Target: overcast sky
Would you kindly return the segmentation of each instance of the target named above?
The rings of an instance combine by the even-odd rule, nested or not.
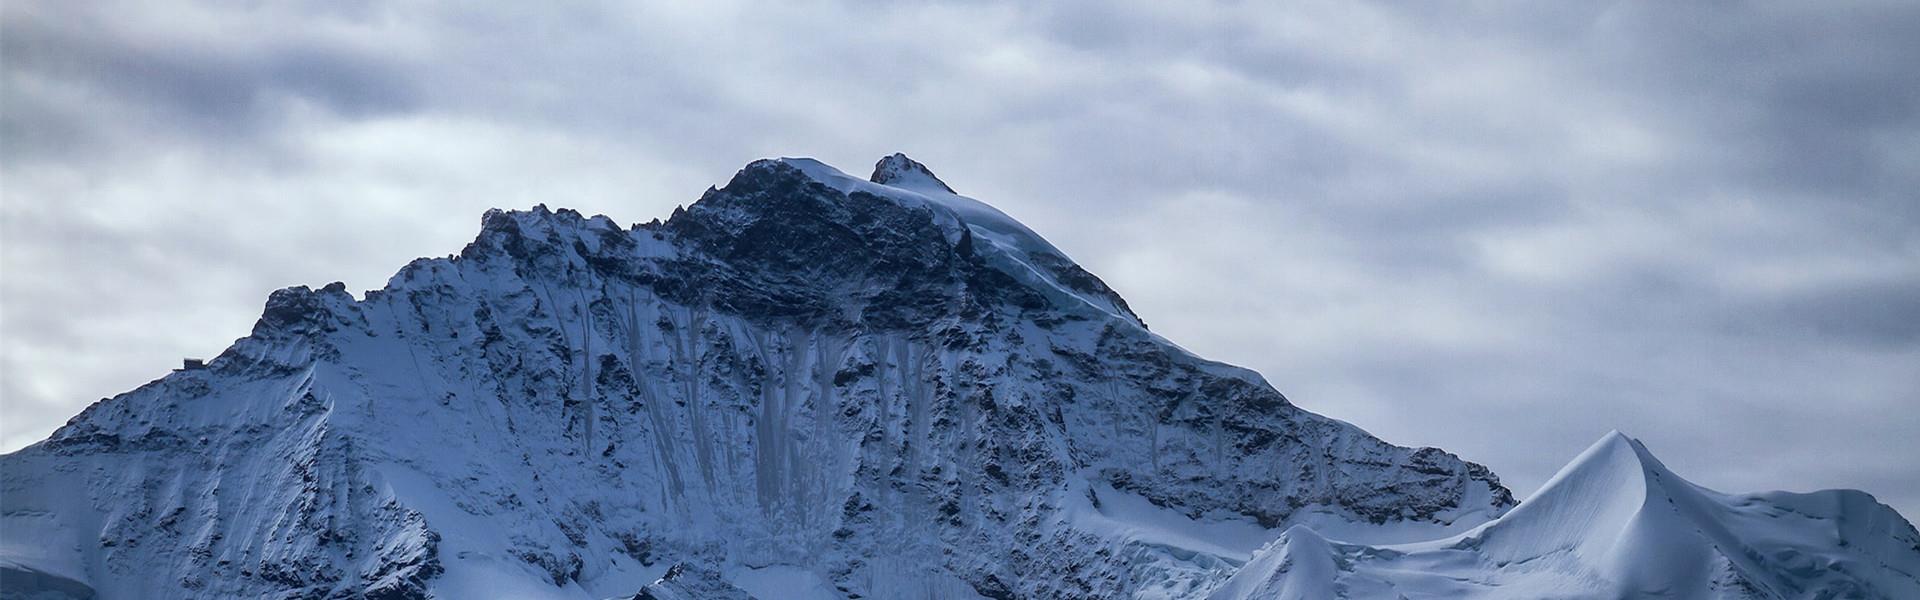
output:
[[[904,150],[954,186],[1025,221],[1119,290],[1155,330],[1204,356],[1255,368],[1302,407],[1350,421],[1398,444],[1439,446],[1490,466],[1523,495],[1610,428],[1638,437],[1682,475],[1720,490],[1863,488],[1914,518],[1920,510],[1920,3],[1508,3],[1296,3],[1044,3],[1045,9],[983,2],[660,3],[679,7],[514,2],[452,8],[381,2],[210,2],[7,0],[0,12],[0,451],[40,440],[87,404],[163,375],[184,356],[210,357],[247,332],[271,289],[343,280],[355,291],[378,287],[409,258],[452,254],[473,237],[486,207],[567,206],[633,223],[664,216],[757,157],[813,156],[862,176],[881,155]]]

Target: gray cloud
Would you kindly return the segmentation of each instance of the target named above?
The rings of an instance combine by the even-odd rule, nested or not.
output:
[[[171,16],[129,6],[25,4],[9,7],[9,17],[0,27],[0,53],[6,57],[10,101],[5,131],[16,137],[8,145],[7,159],[18,162],[44,157],[68,161],[89,153],[156,151],[144,142],[155,141],[164,152],[175,135],[210,142],[252,147],[300,110],[315,110],[346,118],[369,118],[414,109],[421,95],[407,76],[407,58],[366,39],[343,34],[317,14],[273,14],[291,21],[286,25],[230,15],[189,26],[185,22],[211,12],[207,7]]]
[[[1682,474],[1727,491],[1855,486],[1913,515],[1920,512],[1920,250],[1920,35],[1920,9],[1904,3],[1532,5],[1309,3],[1280,8],[1226,1],[1201,9],[1150,2],[1032,7],[990,3],[530,7],[507,5],[453,9],[368,3],[23,2],[0,7],[0,298],[0,448],[30,444],[89,402],[158,376],[184,355],[211,355],[246,330],[271,288],[339,280],[372,289],[411,257],[456,252],[486,207],[569,206],[637,222],[663,216],[755,157],[810,154],[854,172],[898,149],[927,162],[958,188],[1025,220],[1119,289],[1157,330],[1203,355],[1255,368],[1299,403],[1403,443],[1441,446],[1490,465],[1524,493],[1608,428],[1639,435]]]

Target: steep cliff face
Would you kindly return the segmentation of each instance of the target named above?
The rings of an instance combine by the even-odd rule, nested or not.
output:
[[[1253,372],[1197,358],[1152,333],[1115,292],[1023,225],[950,189],[923,166],[899,155],[883,159],[869,182],[806,159],[759,160],[666,221],[628,227],[569,211],[488,212],[478,238],[455,257],[417,260],[360,300],[338,285],[275,291],[254,330],[200,370],[182,371],[90,407],[46,441],[0,459],[0,572],[8,581],[102,597],[452,598],[632,596],[676,565],[763,598],[1083,598],[1204,596],[1285,527],[1304,522],[1439,533],[1469,528],[1501,514],[1514,502],[1488,470],[1438,450],[1393,447],[1349,425],[1299,410]]]

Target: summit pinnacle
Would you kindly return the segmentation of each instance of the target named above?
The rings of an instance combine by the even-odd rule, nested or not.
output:
[[[896,153],[879,160],[869,180],[874,183],[908,189],[935,189],[951,194],[956,193],[953,189],[937,177],[923,164],[908,157],[902,153]]]

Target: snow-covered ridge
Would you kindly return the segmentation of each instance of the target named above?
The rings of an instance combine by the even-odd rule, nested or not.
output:
[[[0,585],[97,598],[606,598],[689,590],[805,590],[813,598],[1200,598],[1224,582],[1263,541],[1298,523],[1452,534],[1502,514],[1513,502],[1490,471],[1442,451],[1391,446],[1350,425],[1299,410],[1253,373],[1196,358],[1145,330],[1117,294],[1023,225],[939,182],[925,166],[890,156],[866,182],[806,159],[757,161],[667,220],[631,226],[566,210],[489,211],[475,240],[453,257],[416,260],[358,300],[339,284],[274,291],[253,331],[199,370],[180,371],[90,407],[42,443],[0,458]]]
[[[1329,541],[1307,527],[1295,528],[1266,548],[1212,597],[1216,600],[1318,598],[1686,598],[1691,599],[1920,598],[1920,532],[1891,509],[1858,490],[1830,490],[1808,494],[1774,493],[1729,495],[1699,487],[1671,472],[1638,441],[1614,431],[1590,447],[1512,511],[1467,533],[1429,542],[1381,546]]]

